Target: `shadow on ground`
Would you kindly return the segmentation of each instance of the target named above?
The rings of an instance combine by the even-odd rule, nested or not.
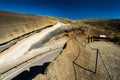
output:
[[[45,74],[45,71],[47,67],[50,63],[51,62],[47,62],[45,63],[41,66],[36,66],[30,67],[30,71],[26,71],[28,70],[24,71],[18,75],[14,78],[11,80],[31,80],[37,75],[41,73],[41,74]]]

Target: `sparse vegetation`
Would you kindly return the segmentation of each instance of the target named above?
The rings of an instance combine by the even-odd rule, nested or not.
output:
[[[115,43],[120,44],[120,34],[115,34],[111,35],[111,38]]]
[[[119,28],[120,24],[120,19],[112,19],[108,20],[102,19],[97,19],[93,20],[95,19],[91,20],[93,19],[89,20],[90,19],[86,20],[83,20],[82,22],[88,25],[93,26],[99,28],[101,28],[107,30],[111,30],[115,32],[118,32],[119,34],[120,30],[120,26]]]

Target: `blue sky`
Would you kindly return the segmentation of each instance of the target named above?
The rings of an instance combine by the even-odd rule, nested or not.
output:
[[[46,15],[51,16],[55,16],[63,18],[77,19],[92,18],[111,18],[109,19],[113,18],[116,19],[114,18],[120,19],[120,0],[0,0],[0,10],[8,11],[13,12],[18,12],[28,14]]]

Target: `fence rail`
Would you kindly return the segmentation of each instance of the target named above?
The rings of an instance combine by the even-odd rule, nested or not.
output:
[[[98,58],[99,56],[101,60],[104,67],[106,71],[107,76],[107,80],[112,80],[111,76],[109,72],[103,59],[99,49],[98,48],[94,48],[90,46],[86,41],[87,40],[84,40],[85,42],[84,41],[85,45],[84,45],[78,41],[76,37],[74,37],[74,41],[77,43],[75,44],[78,45],[79,48],[79,52],[77,57],[72,61],[74,70],[75,78],[75,80],[79,80],[77,78],[76,68],[75,70],[75,65],[83,69],[96,74],[97,73],[98,63]],[[75,62],[77,60],[80,55],[80,46],[81,45],[81,46],[86,47],[84,46],[88,45],[88,47],[92,49],[92,50],[96,50],[96,57],[95,70],[93,71],[85,68],[81,66]],[[80,45],[79,45],[77,44],[80,44]],[[89,80],[89,79],[88,78],[88,80]]]

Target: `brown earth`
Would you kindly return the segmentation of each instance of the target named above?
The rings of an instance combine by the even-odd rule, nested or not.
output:
[[[52,18],[42,16],[30,15],[25,14],[15,13],[0,11],[0,38],[1,36],[0,40],[0,44],[2,44],[15,38],[19,37],[23,35],[39,29],[45,28],[45,27],[53,25],[57,23],[59,21],[55,20],[50,19]]]
[[[88,43],[85,47],[84,44],[83,37],[81,40],[81,36],[75,39],[73,38],[68,41],[67,44],[66,48],[63,51],[59,57],[55,60],[48,66],[46,71],[44,75],[42,74],[37,75],[33,80],[119,80],[120,78],[120,67],[119,69],[120,63],[119,65],[120,60],[120,56],[119,51],[120,53],[120,47],[117,46],[112,43],[106,42],[98,42],[90,43],[88,46]],[[98,57],[96,60],[97,53],[95,52],[97,51],[90,48],[89,45],[94,48],[98,48],[100,53],[99,55],[98,53]],[[101,58],[102,55],[102,60]],[[96,64],[97,61],[97,66]],[[73,62],[74,60],[74,64]]]
[[[46,71],[45,74],[39,74],[32,80],[120,80],[120,67],[119,69],[120,63],[120,47],[114,44],[113,43],[100,41],[88,44],[85,41],[86,38],[90,35],[98,35],[103,33],[107,35],[108,33],[106,32],[109,32],[109,35],[114,34],[118,34],[118,39],[119,37],[119,30],[120,20],[96,20],[70,21],[68,18],[67,20],[61,19],[61,21],[66,22],[64,23],[68,22],[72,24],[71,26],[74,27],[79,27],[78,32],[71,32],[66,34],[70,37],[69,41],[67,43],[66,47],[60,55],[48,66]],[[50,26],[56,24],[59,20],[48,17],[32,15],[25,14],[13,13],[8,12],[0,11],[0,44],[2,44],[18,37],[36,30],[42,29],[48,26]],[[99,49],[98,54],[98,59],[97,56],[97,51],[96,49]],[[80,33],[76,36],[75,34],[75,33]],[[83,35],[78,35],[80,34],[85,34]],[[78,26],[73,26],[73,25],[77,25]],[[77,38],[73,38],[73,35],[74,37],[77,36],[75,37]],[[95,49],[91,49],[94,48],[96,48]],[[88,31],[88,35],[87,33]]]

